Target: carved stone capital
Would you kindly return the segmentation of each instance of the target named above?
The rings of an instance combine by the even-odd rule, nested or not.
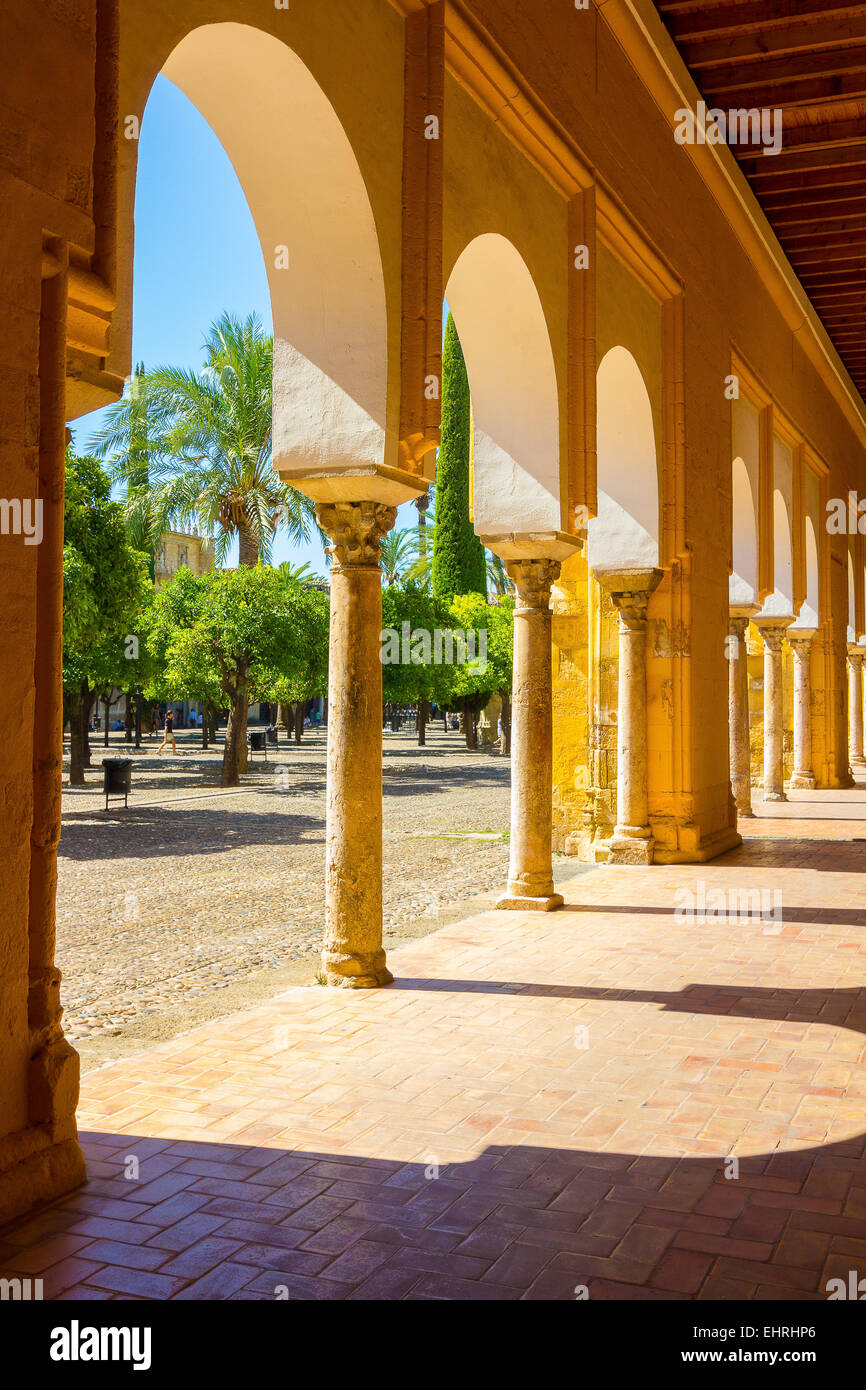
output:
[[[316,503],[317,521],[332,543],[326,548],[334,566],[339,568],[358,567],[379,567],[380,541],[394,525],[396,520],[396,507],[371,501],[355,502]]]
[[[612,602],[618,611],[620,619],[620,631],[645,632],[649,599],[662,578],[662,570],[657,568],[639,569],[622,569],[602,567],[594,570],[595,579],[609,594]]]
[[[508,561],[505,566],[506,572],[515,584],[517,591],[517,609],[545,610],[549,608],[551,588],[560,575],[561,565],[560,561],[547,559],[524,559]]]
[[[813,638],[816,634],[815,629],[803,629],[799,631],[788,629],[787,638],[795,660],[807,662],[810,657]]]
[[[766,649],[774,655],[780,655],[782,648],[791,619],[757,619],[756,624]]]
[[[848,659],[851,664],[858,667],[862,667],[864,656],[866,656],[866,649],[855,644],[848,644]]]

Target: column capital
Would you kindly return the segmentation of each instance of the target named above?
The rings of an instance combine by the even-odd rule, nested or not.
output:
[[[780,654],[789,627],[794,621],[793,617],[758,617],[753,620],[763,640],[765,647],[774,654]]]
[[[619,612],[621,623],[627,630],[640,630],[645,626],[649,598],[662,579],[663,571],[659,568],[624,569],[617,567],[597,567],[593,572],[595,579],[609,594],[612,602]]]
[[[543,558],[509,560],[505,564],[506,572],[516,585],[519,609],[532,609],[545,610],[549,608],[551,586],[559,577],[561,569],[561,561]]]
[[[396,508],[379,502],[369,501],[340,501],[316,504],[316,519],[331,541],[327,551],[336,567],[378,567],[380,554],[379,543],[396,522]]]
[[[787,640],[796,656],[808,654],[813,639],[817,634],[817,629],[803,629],[789,628],[787,632]]]
[[[862,665],[863,660],[866,655],[866,648],[860,646],[854,643],[849,643],[847,649],[849,661],[855,665]]]

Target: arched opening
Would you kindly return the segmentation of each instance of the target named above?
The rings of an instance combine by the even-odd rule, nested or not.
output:
[[[819,567],[817,539],[812,518],[808,515],[805,520],[806,598],[801,608],[795,626],[809,629],[818,628],[820,621]]]
[[[640,370],[630,351],[618,345],[607,353],[599,366],[597,380],[598,515],[588,525],[589,561],[591,568],[600,565],[624,568],[645,568],[659,565],[659,493],[656,449],[651,402]]]
[[[561,530],[562,526],[560,494],[560,440],[559,407],[555,364],[542,303],[529,269],[513,244],[500,234],[490,233],[477,237],[465,247],[451,271],[446,292],[464,354],[470,388],[474,428],[473,521],[479,535]]]
[[[774,578],[774,590],[765,601],[761,617],[777,617],[794,616],[793,593],[793,567],[791,533],[788,507],[781,491],[776,489],[773,495]]]
[[[756,603],[758,587],[758,536],[755,504],[747,465],[740,456],[733,460],[732,476],[733,498],[733,571],[729,583],[729,600],[732,605],[750,605]]]
[[[300,58],[285,43],[251,26],[223,22],[195,29],[173,50],[162,72],[188,96],[215,131],[237,172],[258,231],[270,284],[274,334],[273,458],[276,469],[287,481],[318,466],[384,462],[386,449],[387,351],[386,297],[378,237],[369,197],[355,153],[331,102]]]

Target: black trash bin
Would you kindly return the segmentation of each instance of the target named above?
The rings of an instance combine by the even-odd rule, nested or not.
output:
[[[128,796],[131,789],[131,775],[133,763],[131,759],[104,759],[103,763],[104,781],[105,809],[107,812],[110,796],[123,796],[125,809],[128,804]]]
[[[266,731],[264,729],[249,731],[249,744],[251,752],[263,752],[267,761],[267,753],[265,735]]]

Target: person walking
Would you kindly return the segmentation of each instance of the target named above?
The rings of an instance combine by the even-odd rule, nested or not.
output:
[[[164,736],[163,741],[157,750],[157,753],[161,753],[166,746],[171,742],[173,753],[176,755],[178,751],[174,734],[174,714],[173,710],[170,706],[166,712],[164,728]]]

